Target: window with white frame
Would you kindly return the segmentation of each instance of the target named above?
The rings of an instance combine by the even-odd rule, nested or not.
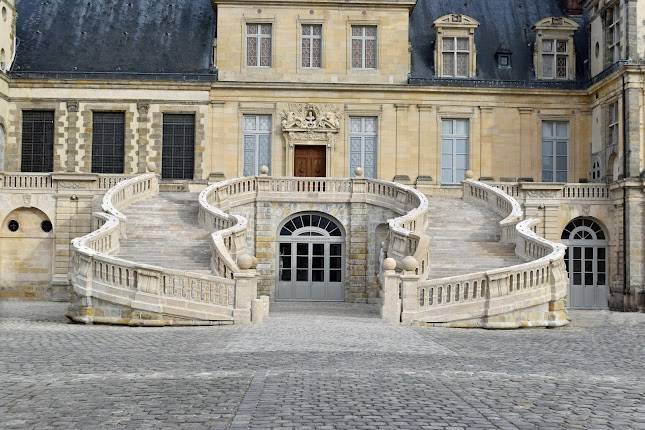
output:
[[[608,108],[608,140],[607,145],[609,146],[618,144],[619,136],[618,105],[617,101],[610,104]]]
[[[252,67],[271,67],[272,63],[272,24],[248,23],[247,28],[246,41],[247,39],[247,66]]]
[[[271,169],[271,144],[272,122],[271,115],[251,115],[243,115],[244,128],[243,143],[244,156],[243,161],[243,172],[244,176],[254,176],[259,174],[260,167],[265,165]]]
[[[441,76],[457,77],[469,77],[470,50],[470,39],[467,37],[442,37],[442,67]]]
[[[318,24],[302,24],[301,45],[301,64],[303,68],[322,68],[322,25]]]
[[[442,119],[442,146],[441,165],[442,169],[441,176],[441,180],[442,184],[455,184],[464,180],[469,164],[469,119]]]
[[[364,168],[364,176],[368,178],[376,178],[376,172],[378,132],[378,117],[350,117],[350,173],[354,176],[354,170],[358,167]]]
[[[542,180],[545,182],[567,182],[568,178],[568,158],[569,136],[569,122],[565,121],[542,121]]]
[[[568,40],[564,39],[542,39],[542,79],[568,79],[568,59],[569,55]]]
[[[377,26],[369,25],[353,25],[351,28],[352,33],[351,44],[352,68],[357,69],[377,69]]]
[[[621,52],[621,33],[620,35],[621,27],[619,3],[617,2],[615,5],[607,9],[606,14],[606,30],[607,52],[607,64],[611,64],[620,60]]]

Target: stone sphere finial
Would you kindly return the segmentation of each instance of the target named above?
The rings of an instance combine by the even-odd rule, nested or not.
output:
[[[474,174],[472,170],[467,170],[465,173],[465,178],[468,179],[472,179],[474,178]]]
[[[412,256],[406,256],[401,262],[401,266],[404,271],[414,271],[418,268],[419,264],[416,258]]]
[[[242,270],[247,270],[251,269],[255,267],[254,262],[255,264],[254,257],[252,256],[247,254],[243,254],[238,257],[237,261],[238,267]]]
[[[265,165],[262,165],[260,168],[260,174],[263,176],[267,176],[269,173],[269,167]]]
[[[148,173],[152,173],[156,172],[156,164],[153,162],[151,161],[146,164],[147,171]]]
[[[384,270],[391,271],[396,269],[396,264],[397,266],[396,260],[392,258],[387,258],[383,260],[382,266]]]
[[[358,166],[354,169],[354,173],[356,177],[363,177],[364,173],[364,169],[362,167]]]

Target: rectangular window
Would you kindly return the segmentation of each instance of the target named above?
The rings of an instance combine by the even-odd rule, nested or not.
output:
[[[192,114],[163,114],[162,162],[162,178],[167,179],[176,179],[191,180],[194,176],[195,130],[195,116]]]
[[[368,178],[376,178],[377,168],[376,164],[377,160],[378,124],[378,117],[350,117],[350,174],[354,177],[354,170],[358,167],[364,168],[364,176]]]
[[[22,111],[22,137],[21,172],[53,172],[53,166],[54,126],[54,111]]]
[[[469,77],[469,72],[470,53],[469,44],[469,38],[465,37],[442,37],[442,76],[457,77]]]
[[[351,31],[352,29],[352,68],[357,69],[377,69],[377,26],[352,26]]]
[[[618,102],[615,102],[609,105],[608,120],[609,118],[608,127],[608,146],[618,144],[619,134],[618,108]]]
[[[620,60],[621,36],[620,32],[621,28],[619,3],[607,9],[606,18],[606,29],[607,51],[607,64],[611,64]]]
[[[568,157],[569,135],[569,123],[565,121],[543,121],[542,126],[542,180],[545,182],[567,182],[568,178]]]
[[[568,40],[552,39],[542,39],[542,77],[545,79],[568,79]]]
[[[444,119],[442,122],[442,155],[441,159],[442,167],[442,184],[454,184],[459,183],[464,180],[469,164],[469,119]]]
[[[271,67],[272,59],[272,24],[247,24],[247,66],[252,67]]]
[[[322,25],[316,24],[307,24],[302,26],[302,40],[301,44],[302,68],[318,68],[322,67]]]
[[[124,173],[124,162],[125,152],[124,148],[125,116],[123,112],[93,112],[93,118],[92,141],[92,161],[91,170],[93,173],[116,174],[120,174]]]
[[[271,144],[272,122],[271,115],[244,115],[243,119],[244,123],[243,150],[244,148],[243,173],[244,176],[254,176],[259,174],[259,170],[261,166],[266,165],[271,171]]]

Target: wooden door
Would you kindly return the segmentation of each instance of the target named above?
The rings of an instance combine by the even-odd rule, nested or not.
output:
[[[326,177],[326,149],[324,145],[314,146],[301,146],[297,145],[295,148],[294,159],[294,176],[299,177]]]

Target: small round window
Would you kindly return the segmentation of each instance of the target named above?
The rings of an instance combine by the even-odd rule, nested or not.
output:
[[[15,232],[19,229],[19,225],[18,221],[14,220],[10,220],[7,226],[8,226],[8,228],[11,232]]]
[[[45,232],[51,232],[53,228],[52,223],[48,220],[44,220],[46,221],[42,221],[41,225],[41,229]]]

